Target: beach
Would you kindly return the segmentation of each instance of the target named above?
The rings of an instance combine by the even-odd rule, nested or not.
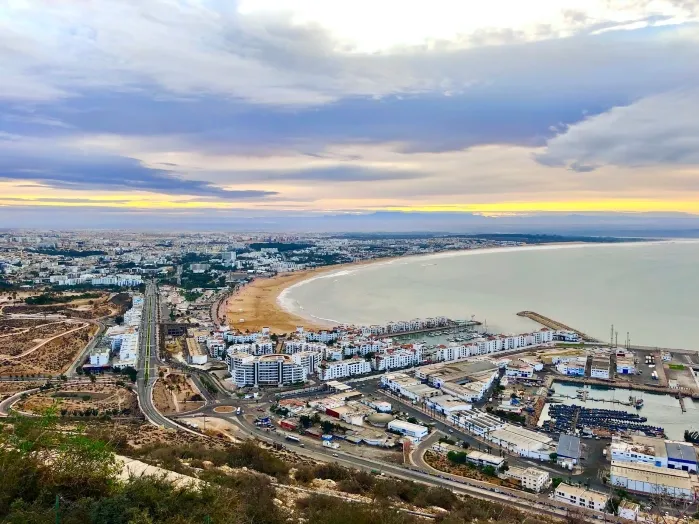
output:
[[[286,310],[279,304],[278,297],[286,289],[299,282],[356,264],[342,264],[289,273],[283,273],[273,277],[258,277],[229,297],[227,302],[229,324],[243,331],[247,330],[254,331],[268,326],[273,334],[287,333],[295,331],[297,326],[302,326],[307,329],[319,329],[333,327],[330,323],[300,317]]]
[[[295,331],[298,325],[311,330],[334,328],[337,323],[310,316],[301,316],[292,312],[290,307],[284,305],[283,293],[297,284],[333,273],[337,273],[369,265],[387,264],[405,257],[386,257],[341,264],[337,264],[288,273],[281,273],[273,277],[258,277],[232,295],[227,300],[228,321],[230,325],[242,331],[248,330],[253,331],[269,326],[271,333],[283,334]]]

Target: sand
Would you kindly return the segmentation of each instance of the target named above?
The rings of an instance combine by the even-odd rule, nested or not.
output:
[[[278,303],[277,298],[283,290],[301,281],[326,272],[340,270],[345,265],[333,265],[315,269],[282,274],[269,278],[260,276],[228,298],[228,317],[230,325],[242,331],[248,330],[257,331],[264,327],[269,327],[272,333],[282,334],[295,331],[297,326],[302,326],[307,329],[319,329],[332,327],[332,324],[325,324],[319,321],[312,321],[293,314],[283,309]]]

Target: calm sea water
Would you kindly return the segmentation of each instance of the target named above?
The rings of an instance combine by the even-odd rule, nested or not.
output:
[[[474,318],[487,323],[489,332],[514,333],[538,329],[538,324],[515,315],[518,311],[532,310],[555,319],[603,340],[610,340],[610,327],[613,323],[621,344],[629,331],[632,344],[699,350],[699,242],[676,241],[658,243],[525,247],[470,251],[408,258],[330,273],[305,281],[286,290],[279,299],[283,306],[302,316],[340,323],[372,324],[402,319],[443,315],[456,319]]]

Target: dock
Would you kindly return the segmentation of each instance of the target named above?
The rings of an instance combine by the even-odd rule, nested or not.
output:
[[[530,311],[521,311],[517,313],[518,316],[528,318],[552,330],[573,332],[578,334],[582,340],[597,343],[601,342],[601,341],[567,325],[536,312]]]
[[[613,381],[587,377],[565,376],[553,376],[552,382],[574,383],[578,384],[595,385],[604,386],[609,388],[626,389],[649,392],[667,394],[677,398],[678,390],[653,384],[642,384],[626,381],[621,381],[617,380]],[[690,397],[695,400],[699,400],[699,394],[684,387],[680,394],[684,397]]]

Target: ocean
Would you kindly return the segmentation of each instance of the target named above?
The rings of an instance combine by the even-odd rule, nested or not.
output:
[[[443,315],[453,319],[476,319],[486,324],[489,332],[518,333],[539,329],[539,324],[515,314],[523,310],[535,311],[603,340],[609,340],[612,323],[621,345],[629,335],[632,344],[699,350],[699,242],[678,240],[665,242],[531,246],[455,252],[404,258],[326,273],[291,286],[280,295],[279,302],[283,307],[300,316],[336,323],[372,324],[396,320]]]

